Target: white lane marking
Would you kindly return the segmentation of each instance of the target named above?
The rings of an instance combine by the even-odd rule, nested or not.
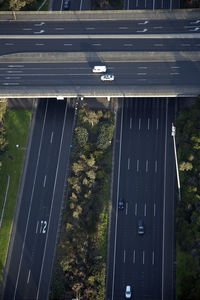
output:
[[[174,73],[170,73],[170,75],[180,75],[180,73],[176,72],[172,72]]]
[[[128,213],[128,202],[126,202],[126,216]]]
[[[153,29],[162,29],[164,27],[160,26],[157,26],[153,27]]]
[[[78,10],[82,10],[82,4],[83,0],[81,0],[80,5],[80,9]]]
[[[157,173],[157,159],[155,162],[155,173]]]
[[[153,11],[155,8],[155,0],[153,0]]]
[[[128,171],[130,168],[130,158],[128,158]]]
[[[34,34],[40,34],[46,32],[43,30],[38,31],[40,32],[34,32]]]
[[[132,44],[124,44],[123,46],[127,47],[132,46],[134,45]]]
[[[175,69],[179,69],[181,67],[177,66],[173,66],[170,68]]]
[[[139,33],[143,33],[148,31],[147,30],[149,29],[145,28],[142,30],[138,30],[135,32]]]
[[[22,73],[24,71],[20,70],[9,70],[5,72],[10,74],[13,73],[15,74],[18,73]]]
[[[9,68],[17,68],[24,67],[24,65],[8,65]]]
[[[21,83],[4,83],[1,85],[7,85],[5,86],[12,85],[19,85]]]
[[[58,157],[56,171],[54,183],[52,198],[50,210],[49,219],[49,225],[47,229],[47,234],[45,242],[44,250],[43,255],[41,267],[39,280],[38,285],[36,300],[38,300],[39,296],[41,281],[43,273],[44,263],[44,261],[46,257],[46,253],[47,243],[49,235],[50,223],[52,219],[52,216],[53,204],[55,204],[55,194],[56,186],[58,178],[58,174],[59,164],[62,164],[61,159],[61,151],[63,144],[63,140],[66,121],[67,109],[67,103],[66,106],[64,116],[64,120],[62,130],[60,145]],[[45,220],[46,224],[47,226],[47,222]],[[46,228],[45,226],[44,230]]]
[[[33,29],[31,28],[23,28],[24,31],[31,31]]]
[[[36,230],[36,235],[38,231],[39,221],[37,221]]]
[[[135,251],[134,249],[133,256],[133,263],[135,263]]]
[[[137,202],[135,205],[135,216],[137,216]]]
[[[168,99],[167,97],[166,106],[165,124],[165,146],[164,163],[164,181],[163,198],[163,233],[162,250],[162,299],[164,299],[164,275],[165,257],[165,223],[166,199],[166,175],[167,157],[167,132],[168,126],[167,128],[168,120]]]
[[[24,253],[25,241],[26,239],[28,226],[30,215],[31,210],[32,206],[33,196],[35,188],[35,184],[37,175],[39,161],[40,157],[42,142],[44,132],[44,128],[46,120],[47,111],[48,103],[48,99],[47,102],[45,110],[44,119],[42,127],[42,133],[41,133],[39,149],[38,154],[36,166],[34,177],[33,188],[32,186],[31,197],[29,207],[29,208],[26,225],[24,238],[22,248],[21,254],[18,271],[17,278],[15,286],[15,289],[13,299],[15,299],[16,295],[16,293],[18,285],[20,270],[21,272],[22,257]]]
[[[57,27],[57,28],[54,29],[56,30],[63,30],[65,29],[61,27]]]
[[[94,30],[96,28],[92,27],[86,27],[86,30]]]
[[[197,27],[193,29],[190,29],[190,31],[195,32],[199,30],[200,28],[200,27]]]
[[[115,269],[116,255],[116,251],[117,233],[117,228],[118,212],[118,208],[116,211],[115,234],[114,245],[114,256],[113,254],[114,259],[113,266],[112,283],[112,293],[111,300],[113,300],[114,295],[115,281]],[[119,199],[119,188],[120,176],[121,158],[122,139],[122,133],[123,133],[122,129],[123,125],[123,112],[124,106],[122,105],[121,119],[120,134],[120,144],[118,164],[118,174],[117,191],[117,199]]]
[[[146,81],[148,79],[144,78],[137,78],[137,81]]]
[[[153,264],[154,266],[155,260],[154,250],[152,253],[152,266]]]
[[[146,21],[138,23],[138,25],[145,25],[149,23],[150,22],[146,20]]]
[[[45,44],[43,43],[37,43],[34,45],[39,46],[43,46]]]
[[[147,69],[149,67],[142,66],[140,66],[136,68],[140,69]]]
[[[145,262],[145,251],[143,251],[143,265]]]
[[[66,44],[63,45],[65,46],[72,46],[72,44],[68,43]]]
[[[45,22],[40,22],[42,23],[37,23],[33,25],[35,26],[41,26],[45,24]]]
[[[139,170],[139,160],[137,160],[137,173]]]
[[[10,46],[14,45],[14,43],[5,43],[6,46]]]
[[[18,80],[22,78],[20,77],[16,77],[12,76],[14,77],[5,77],[5,79],[10,80],[10,79],[13,80]]]
[[[159,126],[159,118],[157,118],[156,125],[156,130],[158,130]]]
[[[185,46],[188,47],[192,45],[190,44],[181,44],[181,46]]]
[[[27,281],[27,285],[28,284],[30,279],[30,275],[31,271],[29,270]]]
[[[139,118],[139,131],[141,127],[141,118]]]
[[[52,130],[50,142],[52,144],[54,133]]]
[[[148,118],[148,131],[150,128],[150,118]]]
[[[148,164],[149,164],[147,159],[146,162],[146,174],[148,171]]]
[[[101,46],[101,44],[99,43],[94,43],[91,45],[96,46]]]
[[[146,217],[147,210],[146,205],[146,204],[145,202],[144,209],[144,216]]]
[[[190,22],[190,24],[199,24],[200,22],[200,20],[198,20]]]
[[[46,183],[46,177],[48,176],[45,175],[43,183],[43,187],[45,187]]]
[[[137,73],[138,76],[142,76],[147,75],[147,73]]]
[[[126,256],[126,250],[124,250],[123,261],[125,264]]]
[[[164,46],[164,44],[153,44],[155,45],[153,46],[160,47]]]
[[[128,27],[119,27],[120,30],[124,30],[128,29]]]
[[[132,116],[130,119],[130,129],[132,129]]]
[[[154,202],[154,218],[156,215],[156,204]]]
[[[200,45],[200,44],[196,44],[194,45],[199,47]]]

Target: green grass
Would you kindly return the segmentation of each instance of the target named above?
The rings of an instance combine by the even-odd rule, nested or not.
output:
[[[2,166],[0,172],[0,214],[2,210],[7,185],[8,173],[10,176],[10,183],[8,192],[6,205],[1,229],[0,230],[0,283],[2,279],[2,273],[4,266],[6,258],[10,235],[11,231],[15,208],[21,174],[25,152],[22,148],[26,147],[26,143],[27,139],[30,122],[31,114],[31,110],[7,110],[5,119],[6,129],[7,135],[6,136],[8,143],[8,150],[1,156]],[[16,148],[16,144],[20,144],[20,148]]]

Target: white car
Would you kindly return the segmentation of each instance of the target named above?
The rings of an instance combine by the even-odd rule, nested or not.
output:
[[[125,297],[126,299],[130,299],[131,297],[131,287],[132,286],[128,285],[126,287],[125,293]]]
[[[106,72],[107,69],[106,66],[94,66],[92,71],[94,72],[92,73],[99,73]]]
[[[104,74],[106,75],[102,75],[101,78],[102,81],[113,81],[114,79],[114,75],[112,74]]]

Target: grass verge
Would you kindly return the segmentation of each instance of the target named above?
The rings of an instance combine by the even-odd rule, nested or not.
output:
[[[2,279],[2,274],[5,263],[8,247],[13,220],[17,196],[18,192],[21,173],[22,168],[24,159],[25,150],[27,139],[31,116],[31,110],[7,110],[5,118],[6,137],[8,144],[8,150],[1,156],[2,166],[0,172],[0,212],[1,214],[4,201],[8,178],[8,173],[10,176],[10,182],[4,214],[3,219],[2,225],[0,231],[0,283]],[[16,146],[17,144],[21,146],[18,149]]]

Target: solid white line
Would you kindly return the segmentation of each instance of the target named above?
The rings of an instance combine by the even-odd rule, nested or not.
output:
[[[150,128],[150,118],[148,118],[148,131]]]
[[[31,271],[29,270],[27,281],[27,285],[28,284],[30,279],[30,275]]]
[[[14,85],[15,86],[20,84],[18,83],[10,83],[12,82],[8,83],[10,82],[6,83],[8,82],[1,84],[3,85],[7,85],[5,86],[12,85],[13,86]]]
[[[168,99],[167,97],[166,106],[166,110],[165,133],[165,147],[164,164],[164,181],[163,198],[163,234],[162,251],[162,300],[164,299],[164,267],[165,257],[164,259],[165,251],[165,214],[166,206],[165,208],[166,202],[166,174],[167,156],[167,131],[168,113]]]
[[[118,212],[118,208],[116,211],[116,215],[115,232],[114,249],[114,253],[113,258],[114,256],[113,266],[112,283],[112,294],[111,299],[113,300],[114,294],[115,276],[115,268],[116,252],[116,248],[117,232],[117,228]],[[121,120],[120,135],[120,144],[119,155],[118,174],[117,191],[117,199],[119,199],[119,189],[120,175],[121,157],[122,138],[122,133],[123,115],[123,104],[122,106]]]
[[[155,260],[154,250],[152,253],[152,266],[153,264],[154,266]]]
[[[137,160],[137,173],[139,170],[139,160]]]
[[[45,175],[43,183],[43,187],[45,187],[46,183],[46,177],[48,176]]]
[[[17,73],[22,73],[24,71],[20,70],[7,70],[9,71],[5,71],[10,74],[12,73],[16,74]]]
[[[146,204],[145,202],[144,209],[144,216],[146,216]]]
[[[141,127],[141,118],[139,118],[139,131]]]
[[[123,30],[128,29],[128,27],[119,27],[119,29]]]
[[[156,214],[156,204],[154,202],[154,218]]]
[[[155,173],[157,173],[157,159],[155,162]]]
[[[128,158],[128,171],[130,168],[130,158]]]
[[[36,235],[38,231],[39,221],[37,221],[36,230]]]
[[[130,129],[132,129],[132,116],[130,119]]]
[[[8,65],[8,67],[13,68],[17,68],[24,67],[24,65]]]
[[[153,10],[155,10],[155,0],[153,0]]]
[[[135,216],[137,216],[137,202],[135,205]]]
[[[52,144],[54,133],[52,130],[50,142]]]
[[[156,130],[158,130],[159,126],[159,118],[157,118]]]
[[[133,256],[133,263],[135,263],[135,251],[134,249]]]
[[[128,213],[128,202],[126,202],[126,216]]]
[[[145,251],[143,251],[143,265],[145,262]]]
[[[125,264],[126,254],[126,250],[124,250],[124,254],[123,261]]]
[[[16,281],[14,295],[13,300],[15,299],[16,295],[17,288],[19,279],[19,274],[21,269],[22,257],[24,252],[25,242],[25,238],[26,240],[28,226],[30,215],[33,198],[33,194],[35,189],[35,185],[37,173],[39,161],[41,150],[42,141],[44,132],[44,128],[46,120],[47,111],[48,105],[48,99],[47,102],[45,110],[44,119],[43,124],[42,131],[41,135],[39,148],[38,155],[35,172],[34,176],[34,180],[31,194],[31,198],[29,208],[27,219],[26,227],[25,230],[25,234],[23,242],[21,254],[19,266],[18,270],[17,279]]]
[[[55,177],[53,191],[51,205],[49,219],[49,225],[47,229],[47,232],[46,237],[44,250],[42,262],[40,273],[39,281],[38,286],[36,300],[38,300],[40,287],[41,283],[42,276],[44,265],[44,260],[46,256],[47,241],[49,236],[50,222],[51,222],[52,212],[53,205],[55,198],[55,191],[57,182],[58,172],[60,161],[62,144],[63,142],[64,132],[66,120],[67,108],[67,103],[66,105],[64,119],[62,130],[61,140],[60,145],[58,159],[57,164]]]
[[[82,8],[83,0],[81,0],[80,5],[80,9],[78,10],[82,10]]]
[[[148,160],[146,160],[146,174],[148,171]]]

